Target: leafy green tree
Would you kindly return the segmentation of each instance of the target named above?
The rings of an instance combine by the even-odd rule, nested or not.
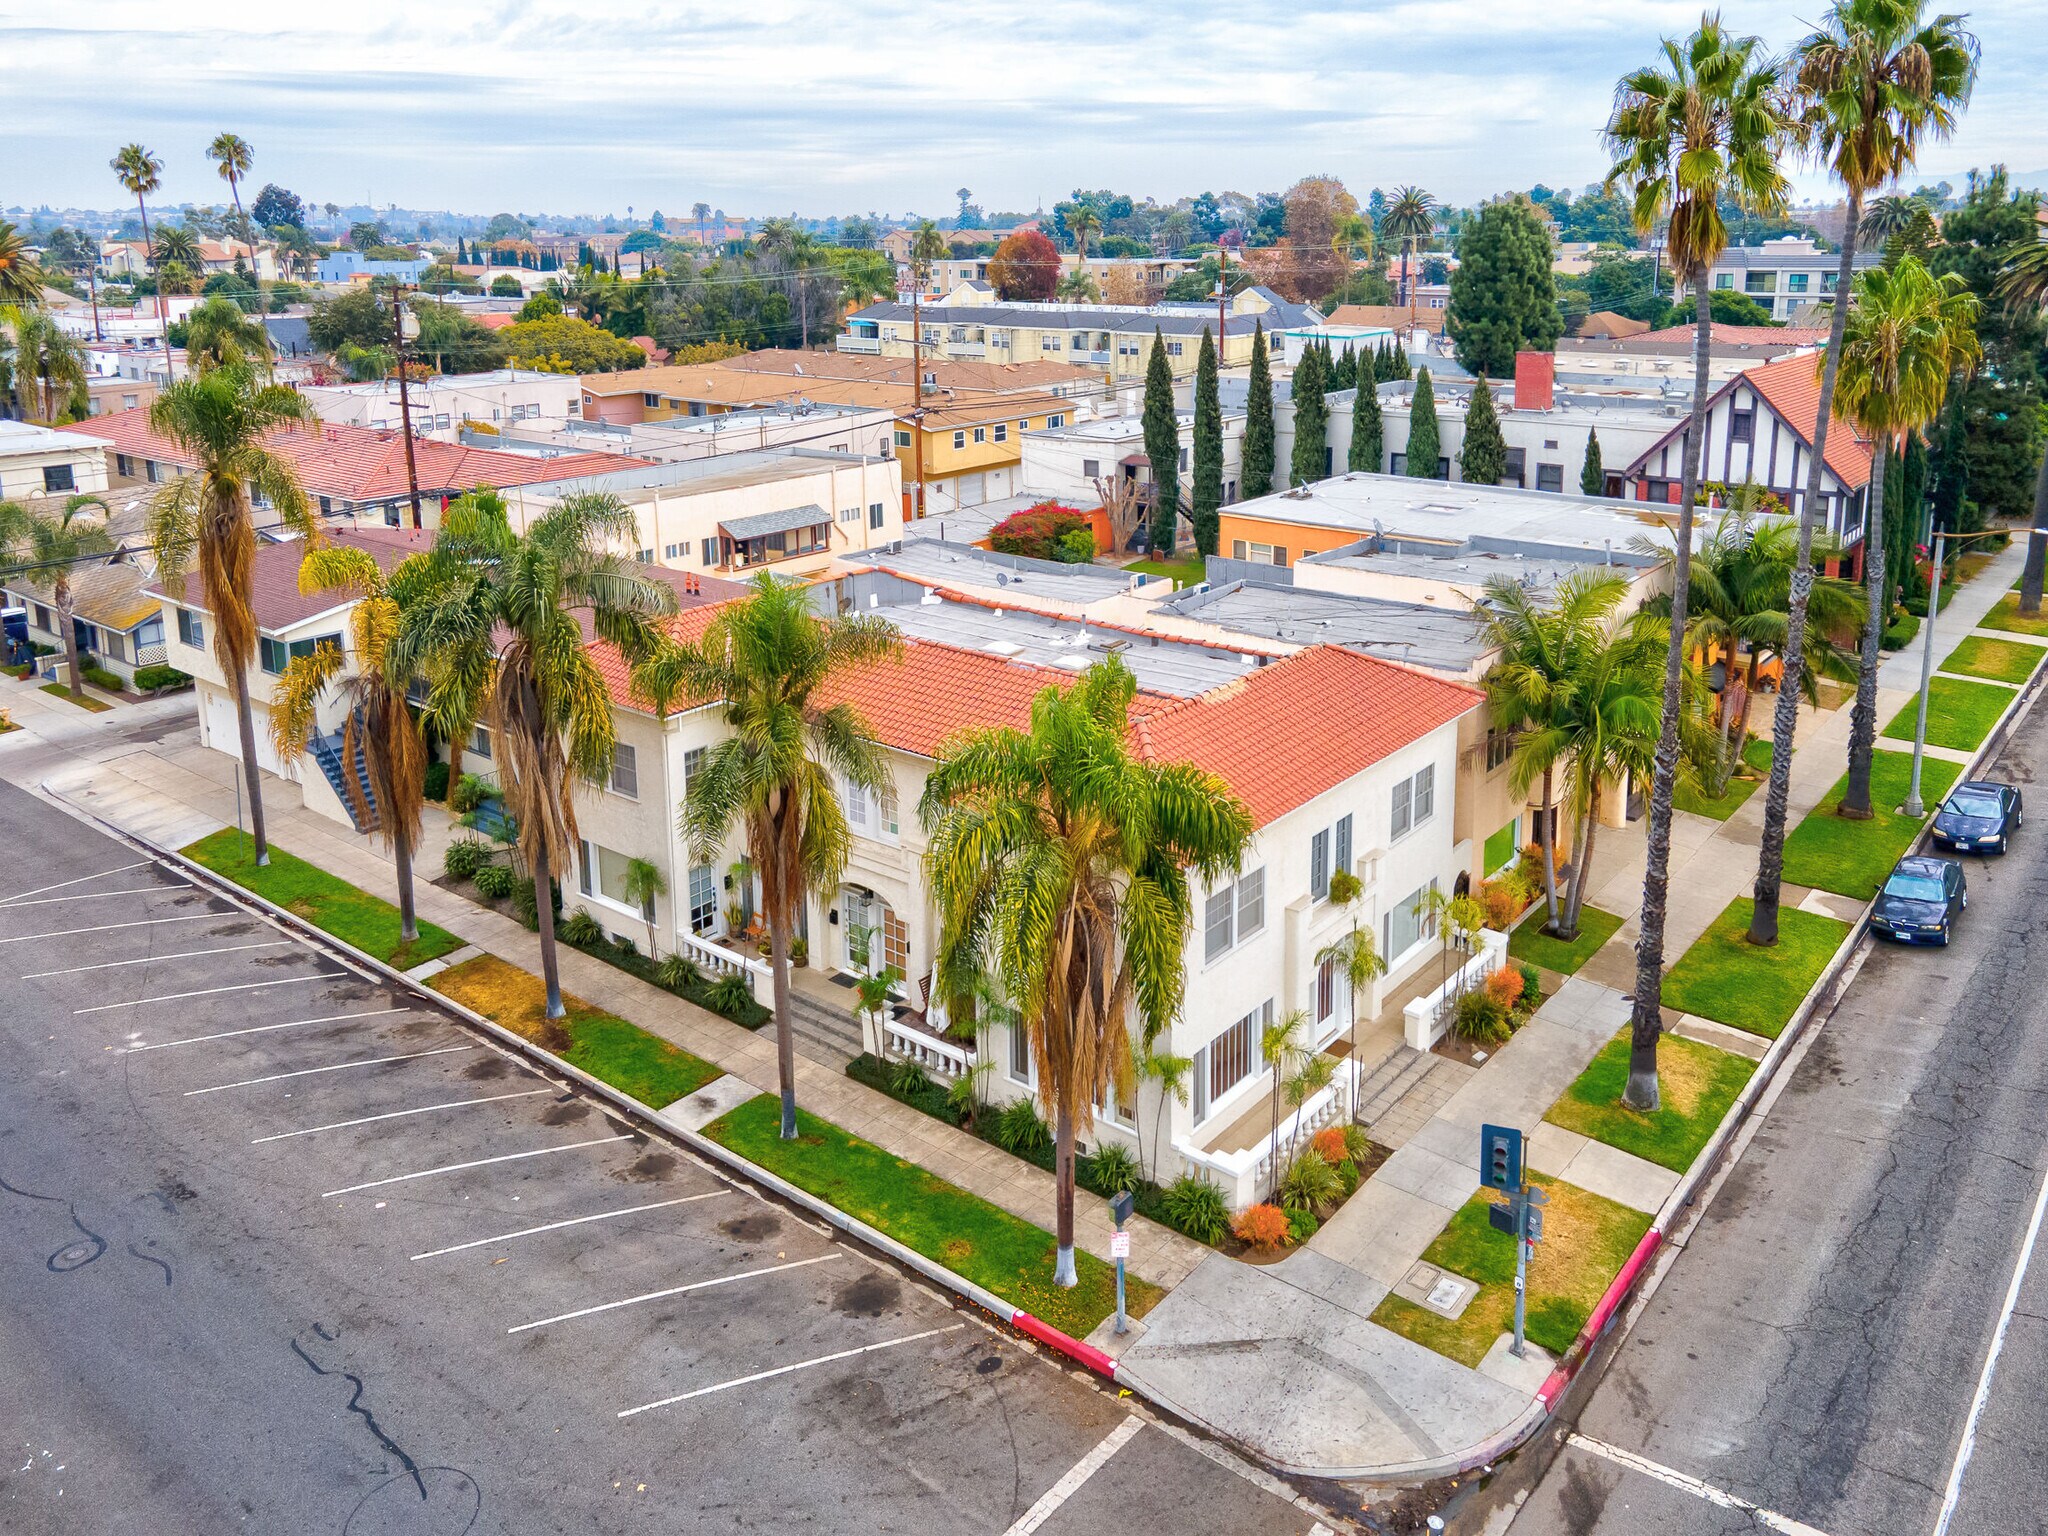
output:
[[[84,698],[81,661],[75,619],[74,568],[115,553],[116,545],[107,528],[108,506],[97,496],[76,494],[67,497],[62,509],[40,508],[33,510],[16,501],[0,501],[0,553],[25,568],[16,579],[50,595],[65,653],[69,691],[74,701]]]
[[[1445,328],[1454,343],[1458,362],[1475,376],[1511,377],[1517,351],[1551,352],[1563,330],[1551,273],[1551,245],[1547,227],[1524,199],[1486,205],[1464,228],[1458,247],[1460,264],[1451,277]]]
[[[509,361],[514,365],[548,372],[579,374],[637,369],[646,366],[647,354],[638,346],[586,321],[565,315],[514,324],[499,332]]]
[[[1249,499],[1264,496],[1270,491],[1275,457],[1275,442],[1272,387],[1268,353],[1262,322],[1256,322],[1249,373],[1245,435],[1241,451],[1241,474],[1243,497]]]
[[[1728,290],[1709,290],[1709,317],[1712,324],[1760,327],[1774,326],[1778,323],[1768,309],[1747,295]],[[1696,295],[1689,295],[1664,313],[1662,324],[1666,326],[1692,325],[1697,319]]]
[[[782,585],[764,571],[748,597],[722,608],[695,644],[668,642],[634,672],[635,685],[664,712],[674,700],[713,700],[730,733],[709,749],[702,769],[690,777],[679,823],[695,861],[711,861],[738,830],[760,878],[769,934],[784,1140],[797,1137],[794,1052],[789,983],[790,942],[806,891],[823,895],[839,887],[852,843],[839,788],[842,778],[879,795],[888,785],[887,761],[867,724],[849,703],[825,704],[819,695],[846,672],[899,656],[903,642],[893,625],[867,614],[821,618],[801,587]]]
[[[1192,522],[1197,553],[1205,557],[1217,553],[1223,490],[1223,448],[1217,353],[1211,333],[1205,326],[1199,355],[1194,398],[1193,443]]]
[[[1305,485],[1323,479],[1327,440],[1328,411],[1325,390],[1325,360],[1320,348],[1311,347],[1293,373],[1294,431],[1291,468],[1291,485]]]
[[[1179,432],[1173,394],[1173,381],[1162,332],[1155,326],[1155,338],[1147,364],[1142,423],[1144,440],[1154,488],[1154,501],[1151,518],[1151,546],[1157,558],[1170,559],[1174,548],[1179,510]]]
[[[0,339],[0,376],[11,370],[19,415],[55,425],[62,419],[58,404],[59,391],[71,402],[86,389],[87,369],[82,349],[46,309],[0,306],[0,325],[6,328]]]
[[[273,183],[266,183],[259,191],[252,204],[252,215],[256,223],[267,230],[281,225],[303,228],[306,214],[305,204],[298,195]]]
[[[1475,387],[1468,407],[1460,457],[1460,473],[1464,482],[1490,486],[1499,484],[1506,468],[1506,447],[1491,389],[1484,377],[1475,380]]]
[[[919,812],[928,836],[924,872],[940,917],[939,970],[950,979],[985,972],[996,977],[1028,1036],[1041,1101],[1055,1122],[1057,1285],[1075,1285],[1073,1197],[1076,1141],[1110,1087],[1134,1097],[1133,1056],[1126,1023],[1135,1016],[1143,1039],[1156,1040],[1180,1012],[1187,980],[1182,955],[1192,921],[1191,880],[1211,881],[1237,866],[1254,830],[1249,810],[1218,777],[1190,763],[1150,763],[1135,756],[1128,722],[1136,681],[1120,659],[1110,658],[1067,689],[1049,688],[1034,702],[1029,729],[979,728],[954,737],[929,775]]]
[[[1406,455],[1406,474],[1412,478],[1434,479],[1438,477],[1441,454],[1440,429],[1429,370],[1424,366],[1416,377],[1412,401]]]
[[[1627,192],[1638,231],[1645,234],[1666,223],[1666,249],[1674,268],[1698,292],[1728,239],[1723,202],[1775,213],[1784,206],[1787,186],[1777,159],[1788,138],[1777,74],[1757,38],[1730,34],[1711,13],[1688,40],[1664,39],[1661,61],[1623,76],[1603,138],[1615,158],[1605,185]],[[1687,654],[1685,650],[1695,507],[1709,396],[1710,317],[1703,313],[1695,319],[1693,403],[1684,438],[1662,712],[1651,784],[1644,897],[1632,1012],[1630,1068],[1622,1103],[1644,1113],[1659,1107],[1657,1053],[1663,1027],[1660,1007],[1672,823],[1684,721]]]
[[[1380,473],[1384,448],[1384,427],[1372,361],[1361,356],[1358,369],[1359,377],[1353,411],[1352,428],[1346,464],[1348,470]]]
[[[2022,322],[2031,326],[2038,337],[2043,305],[2048,303],[2048,233],[2037,224],[2032,238],[2022,237],[2009,244],[1997,280],[1997,293],[2004,302],[1996,322],[2001,358],[2011,352],[2012,331]],[[2036,614],[2042,603],[2044,572],[2048,572],[2048,449],[2043,450],[2035,482],[2028,552],[2021,583],[2020,611]],[[1958,480],[1967,477],[1966,448],[1961,442],[1954,451],[1945,450],[1944,459],[1954,458]],[[1951,411],[1952,431],[1961,438],[1961,401]],[[1961,489],[1943,488],[1946,495],[1960,505]],[[2025,370],[2014,368],[2020,384],[2027,382]],[[2038,380],[2038,364],[2031,377]],[[2022,428],[2029,418],[2022,413]],[[2003,181],[2002,170],[1994,178]]]
[[[365,285],[315,303],[307,315],[308,335],[314,346],[325,352],[338,355],[344,345],[366,348],[388,346],[393,336],[393,323],[387,295],[373,286]]]
[[[1604,468],[1596,429],[1590,429],[1580,479],[1581,493],[1588,496],[1602,496],[1605,492]]]

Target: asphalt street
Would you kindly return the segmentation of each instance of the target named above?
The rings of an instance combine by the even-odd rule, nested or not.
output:
[[[2048,1530],[2048,1420],[2038,1394],[2048,1369],[2048,1244],[2029,1252],[2048,1159],[2048,940],[2048,806],[2038,799],[2009,856],[1967,860],[1972,902],[1949,949],[1875,948],[1598,1383],[1565,1449],[1511,1526],[1513,1536],[1686,1536],[1802,1528],[1830,1536],[1929,1536],[1988,1536]],[[2048,753],[2048,711],[2034,710],[1991,775],[2031,786]],[[2019,1286],[1965,1465],[1960,1448],[2017,1272]]]
[[[332,1532],[360,1536],[672,1530],[1017,1533],[1314,1532],[1316,1518],[1229,1458],[1164,1427],[909,1278],[627,1124],[409,995],[363,977],[14,787],[0,784],[0,1443],[0,1531],[30,1533]]]

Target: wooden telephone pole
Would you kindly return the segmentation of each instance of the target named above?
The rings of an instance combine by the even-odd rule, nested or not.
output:
[[[402,429],[408,477],[412,526],[415,531],[422,530],[423,521],[410,416],[405,344],[403,328],[403,284],[394,281],[392,292],[394,327],[395,366],[400,392]]]

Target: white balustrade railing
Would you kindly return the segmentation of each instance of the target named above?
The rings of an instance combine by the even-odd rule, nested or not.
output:
[[[889,1053],[903,1059],[916,1062],[936,1078],[956,1079],[971,1071],[977,1063],[977,1052],[973,1049],[894,1020],[884,1020],[883,1025],[884,1038]]]
[[[1231,1211],[1238,1211],[1270,1196],[1277,1171],[1285,1171],[1298,1149],[1311,1141],[1317,1132],[1330,1125],[1349,1122],[1358,1084],[1358,1065],[1348,1059],[1339,1062],[1331,1083],[1311,1096],[1280,1124],[1276,1152],[1275,1137],[1263,1137],[1254,1146],[1229,1152],[1199,1149],[1181,1137],[1174,1140],[1172,1150],[1178,1161],[1177,1173],[1195,1176],[1218,1187]]]
[[[1479,935],[1479,947],[1444,983],[1425,996],[1411,1001],[1404,1007],[1404,1039],[1410,1047],[1419,1051],[1429,1051],[1450,1029],[1456,999],[1479,984],[1503,964],[1508,940],[1506,933],[1484,928]]]
[[[763,1006],[772,1008],[772,972],[766,963],[709,941],[689,932],[679,932],[675,937],[675,947],[694,962],[708,975],[715,977],[739,975],[747,978],[754,999]]]

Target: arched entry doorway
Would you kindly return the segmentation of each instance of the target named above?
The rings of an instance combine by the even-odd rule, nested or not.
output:
[[[908,931],[905,924],[883,897],[865,887],[847,886],[841,894],[844,958],[847,969],[863,975],[875,974],[892,965],[901,976],[909,975]]]

